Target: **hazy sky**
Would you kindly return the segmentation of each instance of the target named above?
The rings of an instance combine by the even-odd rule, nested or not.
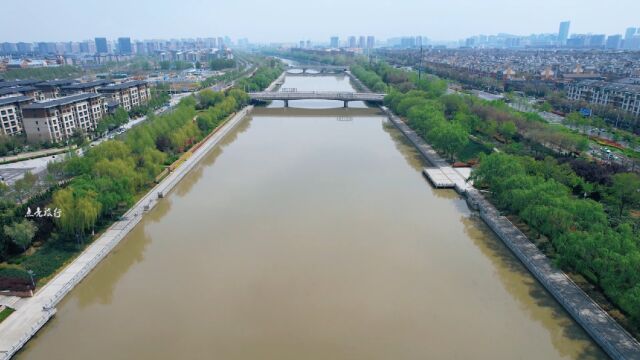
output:
[[[571,33],[623,33],[626,27],[640,27],[640,0],[397,0],[391,1],[369,0],[275,0],[269,1],[247,0],[114,0],[105,1],[83,0],[30,0],[26,1],[7,1],[2,4],[3,19],[0,23],[0,41],[58,41],[91,39],[97,36],[112,38],[127,36],[137,39],[207,37],[228,35],[233,38],[246,37],[251,41],[295,41],[299,40],[328,41],[329,36],[372,35],[381,38],[405,35],[425,35],[434,40],[455,40],[478,34],[494,34],[500,32],[522,35],[557,32],[560,20],[571,20]]]

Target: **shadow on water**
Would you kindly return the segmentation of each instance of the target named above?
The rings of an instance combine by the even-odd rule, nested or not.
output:
[[[396,148],[405,160],[407,164],[422,176],[425,182],[425,187],[431,190],[433,195],[438,198],[449,199],[455,199],[459,197],[455,191],[450,189],[436,189],[432,187],[429,181],[422,173],[423,168],[430,166],[428,162],[424,158],[412,143],[408,140],[406,136],[400,132],[397,128],[387,120],[382,122],[382,127],[385,132],[388,133]]]
[[[580,359],[607,359],[606,354],[591,340],[589,336],[529,272],[484,222],[476,215],[461,217],[461,221],[464,226],[464,230],[474,244],[492,263],[498,278],[506,289],[519,304],[521,308],[527,311],[531,320],[541,323],[548,332],[554,346],[562,356],[568,356]],[[573,353],[576,348],[567,344],[566,339],[582,342],[586,345],[580,349],[578,354]]]
[[[146,225],[159,222],[168,214],[171,208],[171,201],[168,197],[159,202],[153,210],[147,213],[144,218],[102,262],[98,266],[79,286],[89,291],[74,291],[74,297],[68,297],[62,301],[67,301],[72,298],[78,301],[78,306],[82,309],[95,303],[108,304],[112,302],[116,285],[122,277],[130,270],[132,266],[143,261],[146,248],[151,242],[151,238],[146,232]],[[251,118],[244,120],[234,129],[221,140],[181,182],[181,186],[177,186],[174,190],[178,196],[183,196],[189,193],[191,189],[201,178],[204,168],[214,164],[217,159],[223,152],[223,148],[234,142],[239,135],[250,128]],[[98,271],[102,267],[110,269],[108,271]]]
[[[181,185],[173,189],[173,192],[180,197],[187,195],[195,184],[201,179],[204,169],[209,167],[214,164],[220,155],[224,152],[224,148],[232,143],[237,139],[239,135],[245,132],[250,128],[252,120],[251,114],[244,119],[231,131],[223,137],[220,141],[190,172],[190,173],[181,180]]]

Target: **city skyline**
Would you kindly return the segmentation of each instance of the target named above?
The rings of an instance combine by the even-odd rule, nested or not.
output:
[[[18,17],[5,19],[0,25],[0,32],[10,37],[0,39],[7,42],[62,41],[81,41],[96,37],[144,39],[197,38],[226,35],[236,38],[250,38],[252,42],[264,43],[275,42],[296,42],[301,39],[328,43],[330,36],[372,35],[379,39],[397,36],[422,35],[437,41],[455,41],[480,34],[508,33],[521,36],[543,33],[556,33],[560,21],[571,21],[571,33],[624,34],[626,27],[640,27],[636,14],[640,11],[640,2],[627,0],[617,2],[616,8],[603,8],[596,6],[596,1],[566,1],[561,4],[548,0],[523,2],[510,12],[504,10],[513,7],[506,0],[492,0],[479,3],[457,0],[443,4],[432,1],[401,1],[390,7],[358,0],[347,3],[329,0],[320,4],[303,4],[289,0],[272,1],[269,6],[256,2],[212,4],[199,0],[187,0],[177,3],[143,1],[132,3],[116,0],[108,7],[100,7],[91,12],[77,5],[77,1],[65,0],[54,3],[36,1],[39,11],[27,14],[34,23],[43,23],[57,17],[73,18],[68,26],[44,27],[23,27],[23,20]],[[522,14],[541,13],[536,22],[522,21]],[[19,13],[19,3],[9,3],[5,5],[7,13]],[[359,20],[357,24],[347,19],[358,13]],[[265,10],[246,13],[247,6]],[[325,26],[329,17],[331,26]],[[20,26],[21,32],[12,31]],[[127,12],[119,11],[126,6]],[[200,9],[194,12],[186,9]],[[483,12],[482,18],[476,15]]]

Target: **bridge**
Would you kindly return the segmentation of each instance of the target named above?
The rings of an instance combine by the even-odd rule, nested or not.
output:
[[[256,92],[248,94],[253,101],[264,101],[283,100],[287,108],[289,100],[308,100],[312,99],[323,100],[335,100],[344,102],[344,107],[348,107],[348,102],[353,101],[362,101],[382,103],[386,94],[380,93],[366,93],[344,92],[318,91],[306,91],[302,92],[294,91],[281,91],[277,92]]]
[[[294,66],[291,66],[286,69],[288,73],[291,70],[302,70],[303,75],[308,70],[313,70],[319,73],[336,73],[345,72],[349,70],[349,66],[344,66],[322,65],[298,65]]]

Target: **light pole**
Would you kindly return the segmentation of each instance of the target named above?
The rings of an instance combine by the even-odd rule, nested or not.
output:
[[[27,270],[27,272],[30,276],[30,278],[33,290],[35,290],[35,284],[33,276],[35,274],[33,270]]]

